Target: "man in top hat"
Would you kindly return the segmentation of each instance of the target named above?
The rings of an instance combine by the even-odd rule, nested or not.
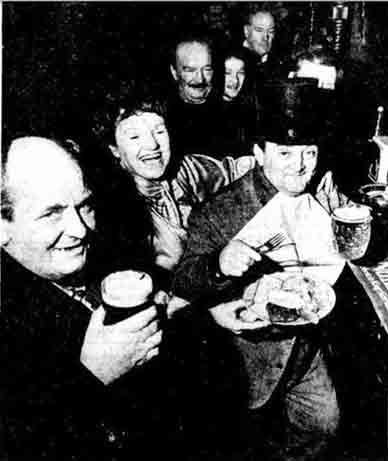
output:
[[[228,402],[244,389],[245,421],[241,435],[250,437],[245,445],[252,447],[265,435],[264,429],[276,426],[276,433],[262,459],[282,459],[292,460],[313,459],[324,452],[338,429],[339,415],[336,393],[319,342],[319,329],[316,325],[275,327],[262,312],[252,311],[242,297],[248,294],[246,287],[252,287],[264,274],[282,271],[287,265],[307,276],[316,276],[333,284],[343,269],[343,264],[333,247],[330,211],[348,201],[333,184],[331,173],[318,174],[318,157],[325,132],[325,126],[317,108],[316,82],[288,80],[267,85],[263,123],[264,134],[262,144],[256,148],[257,167],[205,204],[190,216],[188,245],[175,275],[174,294],[192,301],[202,300],[198,305],[216,306],[208,309],[216,326],[217,333],[208,338],[217,359],[209,367],[226,366],[224,380],[221,371],[213,374],[225,383],[231,383],[233,375],[235,379]],[[263,255],[254,249],[280,231],[284,237],[281,247]],[[238,361],[232,366],[230,362],[232,355]],[[224,401],[220,408],[231,408]],[[232,440],[240,439],[236,431]],[[257,426],[263,416],[263,427]],[[233,418],[227,420],[230,427]]]

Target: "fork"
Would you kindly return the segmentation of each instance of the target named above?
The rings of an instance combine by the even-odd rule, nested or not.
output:
[[[254,248],[254,250],[262,254],[264,254],[280,246],[286,239],[286,235],[283,233],[277,233],[266,242]]]

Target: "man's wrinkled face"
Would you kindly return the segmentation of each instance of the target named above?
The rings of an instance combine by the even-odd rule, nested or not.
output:
[[[278,190],[291,196],[297,196],[304,192],[311,181],[314,175],[316,169],[318,156],[318,147],[315,145],[295,145],[289,146],[274,144],[276,143],[266,142],[265,149],[262,158],[262,165],[264,174]]]
[[[186,102],[194,104],[200,104],[205,102],[212,88],[213,69],[212,64],[212,60],[209,48],[204,44],[197,42],[184,43],[178,46],[176,54],[176,67],[171,67],[171,72],[178,85],[179,93],[182,99]]]
[[[160,179],[165,172],[170,160],[170,144],[169,135],[163,118],[157,114],[152,112],[140,112],[120,121],[116,129],[115,135],[117,147],[112,148],[113,154],[120,159],[122,166],[136,178],[142,178],[148,180],[153,180]]]
[[[270,52],[275,34],[275,26],[274,19],[271,13],[267,12],[259,12],[251,17],[250,23],[244,26],[244,34],[250,48],[257,53],[261,58]]]
[[[60,280],[78,272],[85,266],[90,240],[90,231],[95,230],[95,216],[91,201],[91,193],[84,184],[82,173],[75,161],[69,159],[58,164],[58,168],[51,169],[45,173],[32,170],[27,180],[12,186],[12,194],[14,198],[14,212],[13,219],[5,224],[8,240],[5,246],[6,251],[25,267],[39,276],[52,280]]]
[[[231,57],[225,60],[225,79],[224,94],[223,96],[225,100],[230,101],[237,97],[244,83],[245,79],[245,64],[242,60],[235,57]]]

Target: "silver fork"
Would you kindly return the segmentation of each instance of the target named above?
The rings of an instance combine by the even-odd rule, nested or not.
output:
[[[264,254],[280,246],[286,239],[286,235],[283,233],[277,233],[266,242],[254,248],[254,250],[262,254]]]

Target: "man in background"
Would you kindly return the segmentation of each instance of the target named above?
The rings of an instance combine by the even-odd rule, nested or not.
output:
[[[209,40],[201,35],[187,35],[176,42],[173,48],[170,65],[170,70],[173,81],[173,87],[164,102],[165,118],[173,144],[177,146],[182,155],[203,153],[211,155],[215,148],[214,141],[218,132],[220,96],[215,89],[215,75],[213,51]]]
[[[276,35],[276,24],[274,15],[270,7],[259,3],[248,3],[245,7],[243,19],[243,28],[244,38],[243,47],[247,49],[255,69],[258,91],[261,84],[266,80],[274,79],[281,76],[281,67],[283,63],[280,57],[276,53],[274,46]]]

